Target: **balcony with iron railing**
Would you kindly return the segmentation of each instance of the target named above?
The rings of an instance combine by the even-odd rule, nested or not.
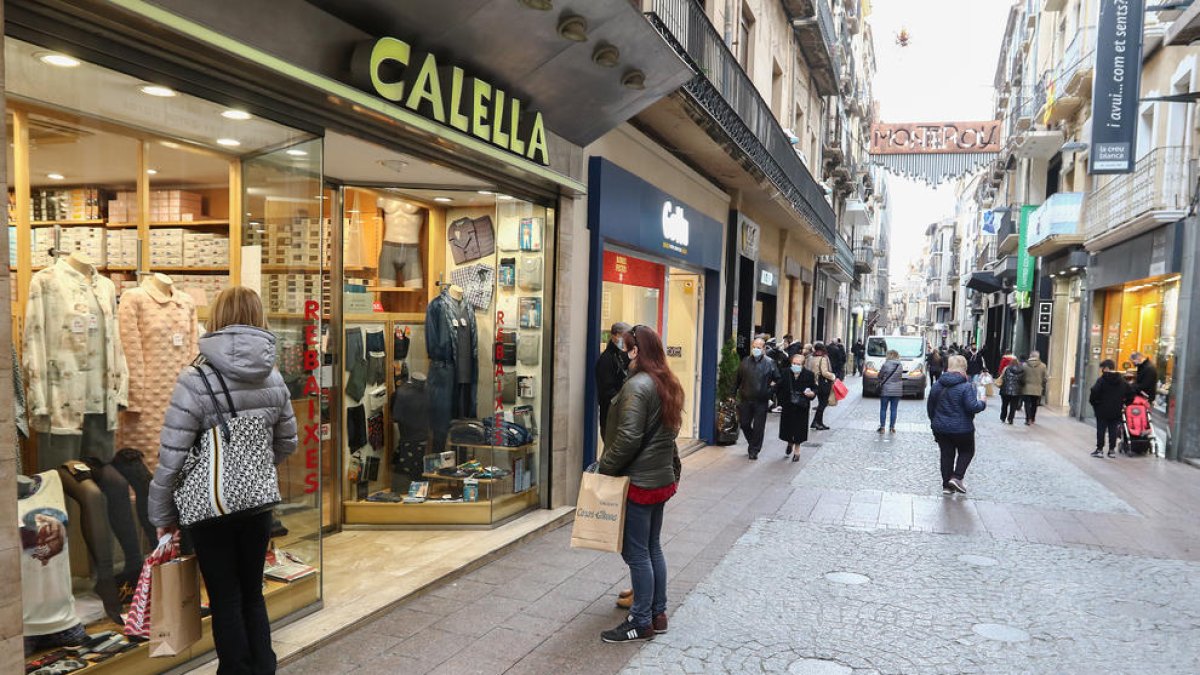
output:
[[[942,286],[929,291],[927,298],[927,302],[931,305],[948,305],[952,303],[952,294],[950,288]]]
[[[1132,173],[1119,175],[1087,196],[1084,214],[1086,248],[1090,250],[1102,249],[1153,228],[1158,225],[1179,220],[1187,215],[1196,175],[1196,161],[1189,155],[1187,147],[1157,147],[1138,160]]]
[[[826,268],[831,271],[836,279],[843,282],[853,281],[856,272],[854,255],[852,247],[842,235],[838,234],[834,240],[834,253],[829,255],[822,255],[817,258],[818,265]]]
[[[875,260],[875,250],[873,245],[864,244],[860,242],[854,249],[854,253],[855,271],[860,274],[870,274],[874,268]]]
[[[1076,33],[1066,48],[1052,75],[1055,98],[1046,100],[1049,104],[1045,118],[1046,124],[1053,124],[1067,118],[1079,110],[1086,102],[1091,92],[1091,78],[1095,63],[1096,26],[1084,26],[1077,29]]]
[[[652,0],[647,19],[697,74],[682,88],[718,125],[804,219],[809,222],[827,244],[834,245],[836,219],[822,189],[802,161],[768,105],[751,81],[700,5],[692,0]],[[819,0],[816,4],[829,13],[827,0]],[[792,0],[799,5],[805,0]]]
[[[784,0],[784,6],[793,18],[792,23],[800,42],[801,49],[812,73],[818,93],[823,96],[837,96],[840,92],[840,80],[844,75],[839,32],[829,0]]]

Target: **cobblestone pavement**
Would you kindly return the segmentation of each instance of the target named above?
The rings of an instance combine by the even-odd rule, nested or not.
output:
[[[989,435],[979,438],[975,457],[969,468],[966,481],[973,499],[1045,507],[1049,509],[1134,513],[1134,509],[1093,478],[1038,441],[1002,439]],[[905,431],[881,435],[872,431],[840,430],[832,442],[825,443],[793,482],[796,486],[906,493],[916,495],[940,495],[939,452],[927,427],[923,431]]]
[[[862,530],[830,525],[765,519],[755,523],[708,579],[701,583],[673,615],[670,633],[645,646],[626,668],[625,673],[786,672],[807,660],[822,660],[861,673],[1174,673],[1195,672],[1200,666],[1200,564],[1118,555],[1078,548],[894,530]]]
[[[785,459],[772,416],[761,460],[747,462],[744,445],[706,448],[686,458],[680,493],[668,503],[662,538],[669,568],[670,632],[649,643],[605,645],[597,637],[624,617],[612,604],[617,590],[628,586],[627,570],[618,556],[569,549],[569,526],[550,532],[459,578],[450,580],[281,668],[281,675],[360,673],[656,673],[660,672],[915,673],[1200,673],[1200,530],[1193,515],[1200,509],[1200,471],[1157,459],[1089,459],[1092,428],[1046,410],[1035,427],[1001,425],[992,409],[978,418],[980,452],[967,477],[971,498],[942,498],[923,401],[903,400],[897,436],[877,438],[877,401],[860,399],[853,379],[850,398],[826,414],[833,431],[814,433],[797,464]]]

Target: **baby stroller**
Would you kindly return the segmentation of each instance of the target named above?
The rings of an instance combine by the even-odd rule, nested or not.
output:
[[[1151,406],[1148,400],[1140,394],[1134,396],[1131,402],[1125,404],[1121,428],[1121,453],[1130,456],[1137,456],[1152,453],[1157,454],[1157,440],[1153,432],[1150,417]]]

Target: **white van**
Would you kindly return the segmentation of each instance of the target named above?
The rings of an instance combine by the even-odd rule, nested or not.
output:
[[[867,338],[863,375],[863,397],[880,395],[879,370],[886,360],[886,354],[890,349],[899,352],[904,374],[903,387],[903,396],[913,395],[923,399],[927,388],[927,377],[925,371],[926,340],[922,337],[916,336],[872,336]]]

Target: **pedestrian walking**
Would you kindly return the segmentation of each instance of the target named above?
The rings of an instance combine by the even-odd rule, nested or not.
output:
[[[844,379],[845,375],[845,368],[848,357],[847,351],[842,343],[840,338],[836,338],[829,346],[829,352],[831,364],[831,368],[837,379]]]
[[[1153,403],[1157,395],[1158,381],[1158,374],[1157,369],[1143,353],[1134,351],[1131,355],[1131,360],[1136,366],[1136,373],[1133,388],[1134,393],[1139,393],[1145,397],[1149,403]]]
[[[1091,453],[1091,457],[1103,457],[1103,448],[1106,433],[1108,438],[1108,458],[1116,457],[1117,434],[1120,427],[1124,403],[1133,391],[1122,375],[1116,371],[1116,364],[1112,359],[1106,359],[1100,363],[1101,374],[1090,390],[1089,402],[1093,408],[1096,422],[1096,449]]]
[[[1035,424],[1037,411],[1042,398],[1045,393],[1048,380],[1048,370],[1045,364],[1040,361],[1040,355],[1038,351],[1032,351],[1023,363],[1025,375],[1022,391],[1025,409],[1027,426]]]
[[[1016,412],[1021,406],[1023,389],[1025,378],[1025,370],[1020,360],[1014,357],[1004,366],[1000,374],[1000,395],[1002,400],[1000,418],[1002,422],[1012,425]]]
[[[813,344],[812,352],[806,362],[806,368],[812,372],[817,382],[817,406],[811,428],[815,430],[827,430],[830,428],[824,424],[823,417],[832,388],[833,381],[837,379],[832,370],[829,356],[825,344],[819,341]]]
[[[681,425],[684,394],[681,384],[669,368],[660,337],[653,329],[638,324],[626,336],[630,376],[614,400],[609,417],[607,439],[598,467],[598,473],[613,476],[629,476],[629,481],[621,556],[629,567],[634,599],[628,617],[615,628],[602,632],[601,639],[610,643],[647,640],[667,631],[667,567],[660,540],[665,504],[676,492],[681,469],[676,440]]]
[[[771,397],[779,378],[779,372],[775,362],[764,354],[765,341],[760,337],[752,341],[751,354],[743,359],[737,372],[736,384],[739,400],[739,415],[741,427],[748,444],[748,456],[750,460],[756,460],[761,449],[765,430],[766,419]]]
[[[977,387],[967,378],[967,359],[960,355],[948,358],[948,369],[935,384],[927,401],[927,411],[934,436],[940,451],[940,464],[943,494],[968,493],[964,481],[965,474],[975,454],[975,437],[974,416],[986,409],[986,402],[979,397]]]
[[[159,463],[149,490],[148,514],[160,538],[169,534],[179,541],[179,515],[173,495],[184,463],[201,430],[215,428],[234,412],[213,401],[229,402],[238,416],[260,418],[271,437],[275,465],[282,463],[297,447],[297,427],[288,389],[276,367],[276,338],[267,328],[259,295],[246,287],[232,287],[221,292],[213,302],[207,333],[199,339],[200,369],[186,368],[178,377],[160,436]],[[263,563],[267,553],[272,521],[271,504],[258,508],[231,514],[188,527],[208,595],[219,673],[275,673],[277,660],[271,644],[269,617],[262,593]],[[275,485],[245,485],[246,490],[266,492]],[[229,392],[211,396],[209,387]],[[222,444],[223,451],[236,444]]]
[[[864,367],[865,351],[865,346],[861,338],[855,342],[852,348],[852,354],[854,358],[855,372],[858,376],[862,376]]]
[[[981,350],[977,349],[975,345],[971,345],[967,351],[967,374],[973,384],[978,384],[978,380],[982,373],[987,371],[986,361]]]
[[[625,352],[624,338],[630,327],[626,322],[615,322],[610,329],[610,336],[605,348],[597,360],[594,369],[599,411],[599,427],[602,441],[605,437],[607,417],[612,400],[620,390],[627,376],[628,361]]]
[[[778,395],[783,408],[780,420],[779,438],[787,444],[785,454],[791,456],[793,462],[799,461],[799,445],[808,439],[808,424],[811,402],[817,395],[817,385],[815,375],[804,367],[804,358],[800,353],[792,356],[788,372],[782,377],[778,390]]]
[[[1011,348],[1004,351],[999,363],[998,377],[1002,374],[1005,368],[1016,359]]]
[[[879,370],[880,391],[879,424],[877,431],[880,435],[884,432],[885,418],[890,407],[890,420],[889,431],[894,434],[899,401],[903,394],[903,367],[899,353],[895,350],[889,350],[886,354],[886,360]]]
[[[934,348],[930,348],[927,353],[925,361],[931,387],[940,377],[945,369],[945,358],[939,349]]]

